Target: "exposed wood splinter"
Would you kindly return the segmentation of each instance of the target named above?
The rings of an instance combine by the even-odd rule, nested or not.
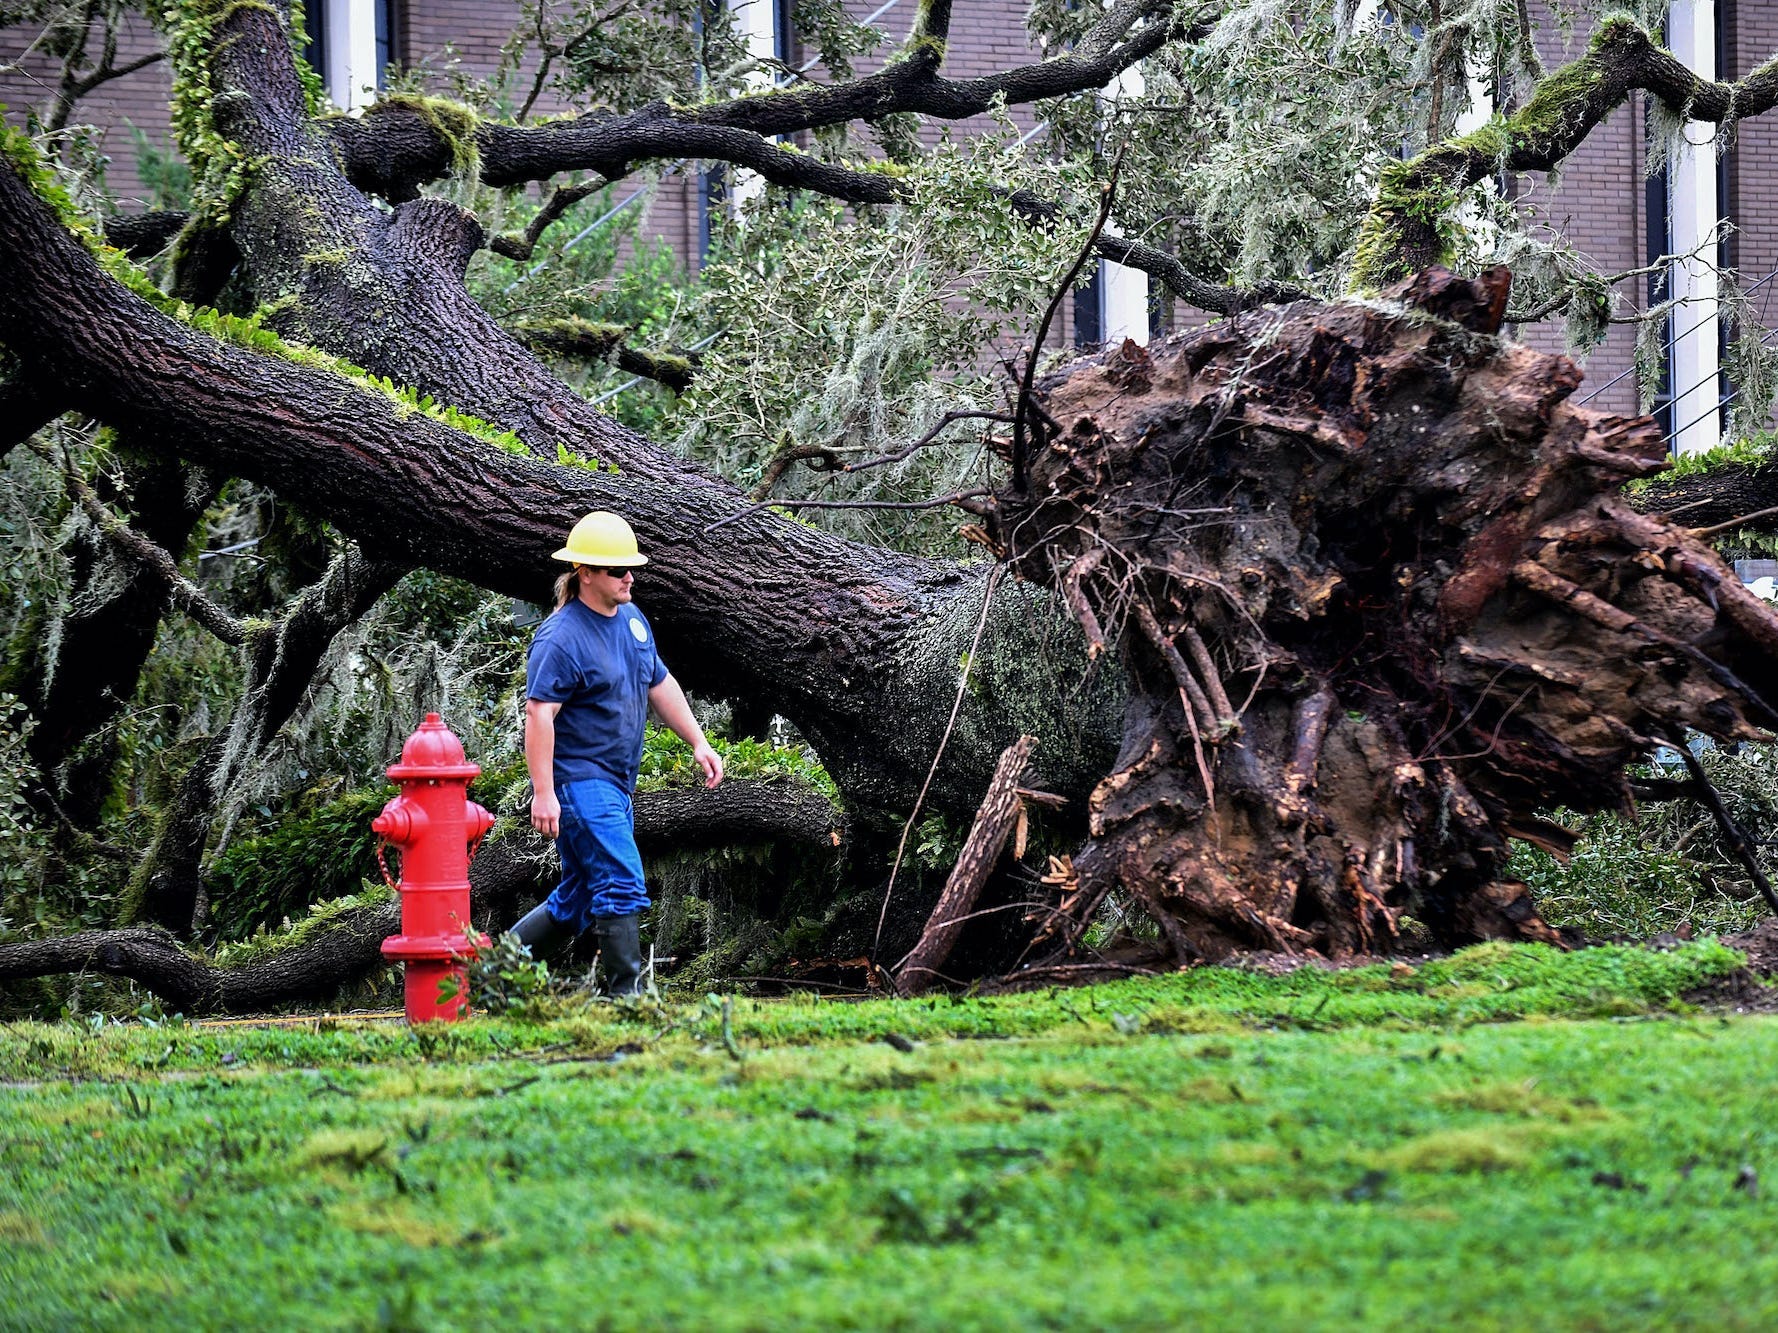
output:
[[[1061,586],[1065,601],[1087,638],[1089,660],[1094,660],[1106,650],[1106,643],[1100,622],[1085,594],[1083,582],[1103,561],[1105,554],[1104,548],[1095,548],[1071,563],[1062,579]]]
[[[1014,857],[1023,853],[1024,804],[1019,797],[1019,784],[1037,743],[1034,737],[1025,734],[1003,752],[969,834],[919,941],[896,970],[896,986],[903,995],[919,994],[941,978],[941,971],[982,889],[1011,837],[1018,835],[1019,845]]]

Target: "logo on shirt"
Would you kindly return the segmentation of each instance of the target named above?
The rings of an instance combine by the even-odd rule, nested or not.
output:
[[[628,622],[632,634],[639,643],[645,644],[648,639],[647,630],[639,619],[631,618]]]

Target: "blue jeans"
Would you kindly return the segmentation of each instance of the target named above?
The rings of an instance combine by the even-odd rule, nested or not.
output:
[[[557,845],[564,876],[545,904],[552,917],[577,931],[589,929],[595,917],[623,916],[646,910],[650,905],[633,827],[633,807],[629,794],[611,781],[595,778],[572,782],[557,789],[562,814]]]

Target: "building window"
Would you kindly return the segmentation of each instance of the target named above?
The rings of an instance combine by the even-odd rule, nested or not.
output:
[[[797,48],[793,18],[794,0],[774,0],[773,9],[774,44],[776,58],[789,65],[797,53]]]
[[[1653,269],[1670,250],[1670,170],[1664,165],[1659,172],[1647,178],[1644,185],[1645,264]],[[1673,351],[1677,326],[1671,309],[1665,318],[1661,332],[1663,348],[1660,360],[1660,376],[1649,407],[1649,413],[1659,425],[1664,436],[1672,438],[1675,426],[1673,396]],[[1653,271],[1648,276],[1648,301],[1651,307],[1669,298],[1672,274],[1666,271]]]
[[[330,98],[337,106],[350,107],[362,102],[355,92],[361,86],[385,87],[388,67],[403,58],[401,35],[402,28],[400,0],[308,0],[304,9],[304,28],[307,44],[304,56],[311,67],[322,76]],[[371,70],[351,68],[350,26],[368,20],[372,30]]]
[[[1073,296],[1074,320],[1074,343],[1076,347],[1093,347],[1104,341],[1104,322],[1102,305],[1103,283],[1102,265],[1094,264],[1090,280],[1076,287]]]
[[[325,0],[309,0],[304,9],[303,21],[306,43],[303,55],[310,67],[319,72],[325,69]]]
[[[398,38],[400,31],[399,15],[396,0],[374,0],[376,59],[376,87],[380,91],[386,86],[388,68],[402,59]]]

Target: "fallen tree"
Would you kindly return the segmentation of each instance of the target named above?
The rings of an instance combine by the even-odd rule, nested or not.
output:
[[[1770,727],[1771,622],[1685,529],[1637,515],[1614,492],[1661,464],[1648,426],[1571,407],[1576,368],[1500,341],[1506,281],[1429,274],[1386,299],[1252,306],[1298,289],[1184,282],[1179,257],[1139,254],[1095,228],[1088,251],[1143,262],[1183,296],[1238,318],[1149,355],[1129,347],[1058,372],[1017,398],[1010,485],[963,502],[982,522],[971,534],[1023,577],[995,586],[984,567],[894,553],[795,523],[593,408],[468,296],[464,267],[489,240],[477,218],[416,188],[473,159],[510,184],[589,166],[620,175],[653,155],[695,151],[869,205],[903,198],[894,172],[840,172],[769,138],[860,114],[971,114],[997,93],[1027,99],[1091,87],[1166,43],[1204,36],[1155,6],[1112,8],[1071,54],[968,87],[941,75],[946,6],[928,6],[907,57],[857,95],[811,91],[508,128],[400,99],[356,122],[313,117],[275,7],[189,4],[179,13],[175,59],[204,187],[177,248],[175,289],[202,300],[229,281],[254,317],[224,317],[165,298],[80,230],[28,145],[12,136],[0,180],[0,340],[12,358],[5,383],[112,426],[166,476],[127,498],[137,528],[178,546],[194,521],[191,479],[248,478],[331,525],[383,572],[421,565],[521,599],[540,596],[561,531],[588,508],[624,511],[653,555],[640,591],[674,671],[698,693],[793,722],[836,780],[860,829],[894,828],[922,791],[928,808],[967,818],[1014,737],[1037,737],[1032,783],[1071,799],[1089,838],[1036,921],[1041,939],[1071,948],[1107,893],[1125,891],[1157,918],[1173,961],[1217,957],[1237,947],[1386,951],[1405,911],[1448,940],[1549,934],[1521,889],[1499,875],[1508,836],[1562,843],[1532,812],[1555,800],[1586,810],[1626,802],[1622,765],[1686,726],[1729,739]],[[363,607],[349,598],[288,662],[262,634],[266,689],[242,697],[225,746],[193,773],[150,914],[185,932],[218,783],[276,730],[327,639]],[[1664,57],[1616,23],[1606,33],[1611,79],[1558,77],[1507,129],[1530,166],[1558,158],[1635,86],[1718,113],[1765,102],[1677,81]],[[1443,254],[1393,188],[1436,183],[1442,213],[1484,158],[1468,144],[1406,163],[1372,211],[1361,278]],[[120,652],[62,681],[48,758],[79,748],[83,695],[128,693],[167,602],[156,593]],[[76,602],[95,634],[129,599],[117,577],[77,571]],[[15,975],[62,969],[74,954],[45,940],[8,956]],[[158,934],[114,942],[148,974],[164,974]],[[1032,227],[1060,226],[1061,205],[1022,196],[1010,202]]]

